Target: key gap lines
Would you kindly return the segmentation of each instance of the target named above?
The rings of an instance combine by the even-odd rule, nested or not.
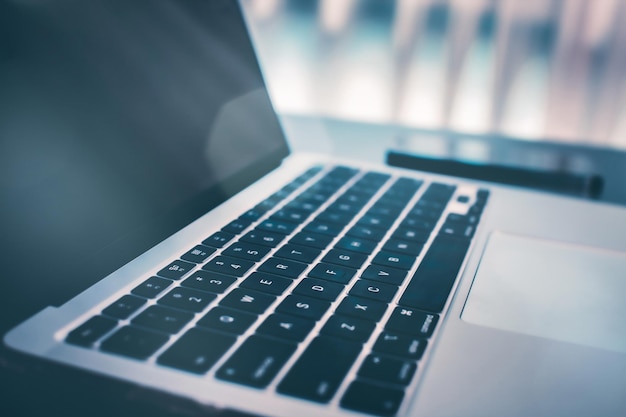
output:
[[[278,248],[271,248],[269,252],[257,262],[254,262],[254,266],[241,277],[232,277],[236,280],[220,294],[216,294],[216,298],[207,304],[203,310],[195,313],[192,319],[173,335],[169,339],[165,344],[145,361],[155,366],[159,356],[166,351],[189,330],[197,326],[198,322],[211,310],[219,305],[221,301],[235,289],[241,288],[241,283],[245,281],[251,274],[255,272],[256,266],[261,264],[271,257]],[[313,184],[317,182],[332,169],[330,167],[318,173],[301,185],[275,207],[264,214],[254,221],[234,237],[237,241],[276,212],[299,196]],[[205,374],[199,375],[185,372],[186,375],[193,375],[204,379],[214,376],[215,371],[221,366],[224,361],[232,355],[249,336],[248,331],[240,335],[236,335],[236,341]],[[181,283],[195,272],[202,269],[202,266],[219,256],[234,243],[230,241],[219,248],[203,262],[198,264],[176,282],[174,288],[181,287]],[[252,327],[256,327],[264,314],[260,314]],[[219,330],[204,329],[221,333],[226,333]],[[276,299],[268,308],[268,309],[275,305]],[[260,201],[271,197],[271,194]]]
[[[253,266],[240,277],[235,277],[236,281],[206,306],[202,311],[195,313],[192,319],[175,334],[182,335],[192,328],[211,310],[219,305],[221,301],[237,288],[242,288],[240,284],[256,271],[259,265],[273,257],[275,253],[288,243],[289,239],[298,233],[329,205],[335,201],[339,195],[343,195],[346,189],[359,179],[364,174],[356,175],[349,181],[341,187],[323,204],[308,216],[308,218],[289,234],[286,234],[282,242],[270,249],[267,254],[258,261],[255,261]],[[217,371],[241,346],[274,311],[276,306],[284,300],[298,284],[302,276],[308,273],[314,262],[296,278],[292,279],[292,283],[279,295],[275,297],[274,301],[260,314],[256,314],[257,318],[253,324],[244,332],[237,337],[235,342],[205,374],[200,377],[205,378],[214,378]],[[239,239],[292,201],[300,196],[332,170],[335,166],[330,166],[302,185],[275,207],[253,222],[235,236]],[[175,343],[180,337],[170,337],[169,341],[147,359],[147,363],[155,364],[159,356]],[[210,256],[202,263],[197,265],[184,276],[190,277],[202,265],[219,256],[235,242],[230,242]],[[175,286],[180,288],[183,278]],[[324,256],[323,252],[317,257]],[[210,330],[220,332],[219,330]]]
[[[330,301],[330,305],[324,314],[315,322],[314,326],[303,340],[297,344],[296,350],[283,366],[266,388],[270,392],[276,392],[277,386],[293,366],[310,344],[313,339],[319,335],[321,329],[339,304],[341,299],[343,299],[351,287],[350,282],[344,285],[344,289],[338,294],[334,301]],[[345,236],[346,231],[359,221],[362,216],[380,197],[393,183],[390,177],[356,214],[355,214],[350,222],[344,226],[342,230],[322,251],[294,281],[293,285],[286,289],[282,295],[283,299],[290,295],[290,291],[294,289],[301,281],[307,277],[310,271],[318,265],[320,260],[328,253],[341,238]],[[342,187],[323,205],[310,217],[309,222],[337,200],[339,196],[344,195],[347,190],[367,174],[368,170],[360,170],[360,173],[354,177]],[[352,282],[357,280],[353,277]]]
[[[374,345],[377,339],[384,331],[384,325],[392,314],[397,305],[397,301],[406,287],[419,262],[424,255],[427,243],[425,243],[421,253],[414,262],[403,282],[398,288],[394,297],[388,302],[384,313],[376,323],[374,329],[366,341],[362,344],[362,348],[360,352],[341,383],[329,404],[336,410],[340,409],[340,401],[351,383],[356,379],[358,370],[362,365],[367,356],[372,353]],[[375,248],[359,271],[359,276],[370,265],[376,253],[380,251],[384,245],[391,237],[413,208],[416,203],[420,200],[432,181],[421,178],[422,183],[413,196],[407,203],[397,218]],[[358,280],[358,276],[346,292],[346,296]],[[399,174],[396,178],[396,180],[403,177]]]
[[[275,391],[280,382],[286,375],[310,344],[312,340],[319,336],[321,330],[335,313],[337,308],[348,294],[359,279],[364,270],[370,265],[372,260],[405,217],[415,203],[421,196],[426,188],[424,181],[381,239],[349,282],[345,284],[343,289],[332,302],[324,314],[316,323],[304,340],[298,345],[297,349],[268,386],[268,390]],[[318,258],[322,257],[331,250],[338,241],[345,236],[348,230],[361,220],[363,216],[402,176],[393,174],[379,189],[333,240]],[[361,352],[353,365],[346,375],[330,402],[324,405],[329,405],[334,409],[338,409],[339,401],[347,386],[349,378],[354,368],[369,352],[374,343],[372,338],[382,332],[381,319],[375,325],[374,329],[366,342],[362,344]],[[316,266],[318,262],[314,262],[302,273],[305,275]],[[353,184],[364,176],[367,170],[358,178],[354,178]],[[390,304],[388,304],[385,314],[389,311]],[[347,183],[346,188],[352,185]]]

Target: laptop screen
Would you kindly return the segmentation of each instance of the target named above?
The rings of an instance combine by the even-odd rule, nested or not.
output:
[[[261,73],[236,1],[97,1],[65,0],[29,2],[1,2],[0,11],[0,222],[2,228],[3,285],[20,290],[5,277],[19,277],[36,285],[37,291],[59,304],[202,214],[277,165],[287,153],[287,146],[265,89]]]

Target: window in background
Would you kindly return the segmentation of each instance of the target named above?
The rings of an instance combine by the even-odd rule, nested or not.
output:
[[[475,133],[497,133],[534,140],[567,141],[626,149],[626,2],[619,0],[383,0],[242,0],[249,13],[272,95],[279,113],[316,115],[375,123],[390,123],[419,128]]]

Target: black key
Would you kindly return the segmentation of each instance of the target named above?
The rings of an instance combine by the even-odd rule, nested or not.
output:
[[[343,201],[339,200],[329,206],[328,210],[335,212],[345,213],[350,215],[354,215],[360,211],[364,203],[350,203]]]
[[[475,225],[477,224],[479,220],[479,216],[470,214],[464,215],[459,214],[455,213],[451,213],[447,216],[445,224],[446,223],[459,223]]]
[[[126,326],[121,328],[108,338],[101,343],[101,350],[108,352],[138,359],[146,359],[154,353],[169,340],[169,336],[165,334],[142,329],[132,326]]]
[[[334,237],[340,233],[344,226],[333,223],[322,222],[318,221],[313,221],[306,226],[303,230],[312,233],[322,234]]]
[[[450,184],[438,183],[432,183],[425,192],[423,196],[430,198],[435,198],[443,200],[446,200],[450,198],[454,192],[456,188],[456,186]]]
[[[193,318],[193,314],[157,305],[152,305],[133,319],[132,323],[138,326],[146,327],[166,333],[176,333]]]
[[[371,198],[377,192],[380,187],[379,185],[373,186],[364,182],[359,181],[352,186],[349,191],[352,193],[359,194],[363,195],[364,197]]]
[[[242,334],[256,321],[257,317],[256,315],[218,306],[210,310],[197,324],[199,326],[234,334]]]
[[[398,385],[408,385],[416,371],[417,367],[413,361],[409,361],[396,358],[392,358],[377,354],[371,354],[365,359],[358,372],[358,376],[380,382]]]
[[[220,305],[237,309],[249,312],[256,314],[260,314],[264,312],[270,304],[274,301],[276,297],[255,291],[242,288],[236,288],[227,295],[220,303]]]
[[[327,175],[328,178],[334,178],[339,180],[343,182],[347,182],[347,181],[358,173],[358,169],[346,166],[338,165],[333,168]]]
[[[482,215],[483,207],[477,204],[474,204],[469,208],[468,213],[470,215],[479,217]]]
[[[370,194],[364,194],[360,192],[352,192],[352,190],[348,190],[347,192],[342,195],[336,202],[348,204],[353,204],[360,207],[364,206],[370,198]]]
[[[318,203],[325,203],[332,194],[327,191],[323,190],[314,189],[310,189],[303,193],[300,197],[304,200],[312,200]]]
[[[310,192],[321,193],[328,195],[332,195],[340,188],[345,184],[345,181],[338,182],[331,179],[324,178],[311,186],[306,190]]]
[[[338,213],[344,213],[350,215],[354,217],[363,207],[369,198],[361,199],[355,198],[349,199],[344,193],[333,203],[326,209],[330,211]]]
[[[393,233],[392,237],[397,239],[419,243],[423,243],[427,241],[430,235],[430,230],[424,229],[418,229],[401,226]]]
[[[329,197],[329,193],[328,191],[313,189],[309,189],[296,198],[295,201],[298,203],[309,203],[317,207],[318,207],[327,201]]]
[[[361,178],[360,182],[372,184],[372,186],[380,186],[386,182],[391,176],[385,173],[376,172],[368,172]]]
[[[384,237],[388,230],[383,229],[375,228],[363,225],[359,225],[358,222],[355,226],[349,229],[346,235],[359,238],[362,238],[378,242]]]
[[[380,198],[379,203],[393,207],[397,209],[403,209],[407,203],[411,196],[406,194],[403,192],[399,192],[395,190],[389,190]]]
[[[322,261],[350,268],[358,269],[364,263],[367,258],[366,254],[357,253],[350,251],[341,250],[337,249],[333,249],[326,254],[322,260]]]
[[[261,245],[271,247],[275,247],[283,240],[285,236],[281,234],[260,230],[255,229],[242,237],[241,240],[247,242]]]
[[[65,340],[71,344],[87,347],[91,346],[93,343],[116,326],[118,322],[111,318],[100,316],[94,316],[68,334]]]
[[[373,264],[405,270],[409,270],[415,261],[417,257],[410,255],[406,255],[393,252],[381,251],[371,260]]]
[[[335,248],[348,250],[360,253],[369,254],[374,250],[377,245],[377,242],[372,241],[365,239],[353,237],[348,236],[341,239],[335,246]]]
[[[336,313],[364,319],[373,322],[375,322],[379,320],[387,309],[387,304],[380,302],[368,299],[352,296],[346,296],[336,310]]]
[[[162,365],[179,369],[198,374],[204,374],[214,365],[233,344],[236,340],[235,336],[210,331],[197,328],[193,328],[188,331],[168,349],[163,354],[158,357],[157,362]]]
[[[398,288],[395,286],[373,281],[359,279],[348,293],[351,295],[371,299],[385,303],[390,302]]]
[[[288,278],[296,278],[309,266],[303,263],[290,260],[274,257],[265,261],[258,269],[260,271],[278,275],[284,276]]]
[[[392,188],[400,190],[407,191],[415,192],[423,183],[423,181],[417,179],[405,177],[402,177],[397,180],[395,184],[393,184]]]
[[[266,230],[264,231],[274,232],[282,234],[290,234],[297,226],[297,224],[290,223],[278,220],[269,219],[262,222],[262,223],[257,226],[257,229]]]
[[[131,295],[125,295],[102,311],[103,314],[112,317],[120,319],[126,319],[133,313],[146,303],[145,299]]]
[[[184,310],[195,312],[201,312],[210,302],[216,298],[215,294],[188,288],[178,287],[173,289],[168,293],[158,300],[158,303],[164,305]]]
[[[317,216],[316,220],[323,223],[334,223],[338,225],[344,226],[350,222],[353,219],[354,215],[352,214],[341,212],[334,212],[326,210]]]
[[[334,301],[339,294],[344,288],[344,286],[340,284],[331,282],[325,280],[310,278],[306,278],[299,283],[297,287],[293,291],[294,293],[311,297],[318,298],[329,301]]]
[[[357,343],[344,341],[330,337],[320,336],[312,341],[305,351],[296,362],[278,386],[278,392],[288,395],[302,398],[326,404],[332,398],[361,350],[361,345]]]
[[[292,284],[292,280],[274,275],[261,272],[255,272],[248,277],[241,285],[241,287],[250,289],[274,295],[281,295],[287,287]]]
[[[234,238],[234,234],[221,231],[218,231],[203,241],[202,244],[208,246],[216,248],[220,248],[224,246],[228,242]]]
[[[393,285],[399,286],[403,282],[407,275],[407,271],[402,270],[393,268],[376,265],[369,265],[362,274],[361,277],[365,279],[377,281]]]
[[[440,312],[445,304],[470,244],[470,240],[453,238],[445,236],[439,236],[434,241],[418,268],[401,298],[399,304],[427,311]]]
[[[470,239],[473,235],[475,230],[475,225],[470,224],[466,224],[458,222],[445,222],[439,231],[439,235],[444,235]]]
[[[224,364],[216,373],[217,378],[250,386],[260,388],[267,386],[281,369],[284,364],[295,351],[296,345],[255,335],[248,338],[239,348]]]
[[[415,193],[421,186],[423,182],[420,180],[413,179],[411,178],[403,177],[396,180],[390,187],[387,192],[395,195],[404,196],[405,199],[410,200]]]
[[[420,199],[416,204],[416,206],[435,208],[441,210],[444,208],[451,196],[451,194],[439,193],[431,193],[427,189]]]
[[[240,218],[251,221],[255,221],[261,217],[263,213],[257,211],[253,209],[247,211],[240,216]]]
[[[394,356],[403,357],[418,361],[421,357],[427,345],[427,340],[412,336],[399,333],[383,332],[378,338],[373,348],[374,351]]]
[[[300,295],[289,295],[276,309],[277,312],[302,317],[313,320],[319,320],[330,306],[330,302]]]
[[[447,200],[439,200],[422,197],[416,204],[415,208],[423,208],[439,212],[440,214],[444,210],[447,204]]]
[[[355,227],[360,227],[364,233],[368,229],[373,229],[377,231],[377,235],[381,234],[384,235],[389,229],[391,225],[395,220],[394,218],[377,217],[365,215],[356,223]]]
[[[320,333],[325,335],[338,337],[343,340],[346,339],[362,343],[368,339],[375,327],[375,323],[374,322],[348,316],[332,315],[321,330]]]
[[[136,295],[147,298],[154,298],[170,285],[172,284],[172,280],[156,277],[151,277],[135,288],[131,292]]]
[[[487,200],[489,195],[489,190],[485,189],[479,189],[477,193],[477,200],[483,202],[484,204]]]
[[[230,285],[236,281],[236,278],[210,271],[196,271],[188,278],[181,283],[181,286],[193,288],[203,291],[206,291],[218,294],[223,293]]]
[[[192,263],[180,260],[176,260],[160,271],[156,274],[162,277],[172,279],[179,279],[193,269],[196,265]]]
[[[329,176],[320,181],[320,184],[329,189],[335,190],[336,191],[343,187],[349,180],[349,178],[333,178]]]
[[[239,277],[243,276],[255,263],[251,261],[225,256],[217,256],[204,265],[201,269]]]
[[[251,224],[251,220],[243,218],[244,219],[240,218],[231,222],[221,229],[223,230],[223,231],[234,234],[239,234]]]
[[[310,200],[299,198],[284,206],[287,210],[296,210],[308,213],[309,215],[313,212],[319,208],[320,203],[314,200]]]
[[[356,212],[343,211],[349,213],[353,216],[365,206],[369,202],[380,187],[372,188],[368,187],[367,184],[360,183],[356,183],[336,200],[334,204],[329,207],[329,209],[339,204],[339,203],[354,206]]]
[[[289,259],[305,263],[311,263],[314,259],[318,257],[321,252],[321,250],[314,248],[291,244],[287,244],[278,250],[275,255],[277,257]]]
[[[300,224],[306,220],[310,214],[309,213],[295,210],[281,209],[272,215],[271,219],[279,220],[296,224]]]
[[[344,284],[348,283],[356,273],[356,269],[347,268],[330,264],[320,263],[313,268],[308,274],[310,277],[323,279]]]
[[[389,207],[393,211],[397,212],[399,214],[406,207],[407,201],[404,199],[400,199],[394,196],[387,193],[378,200],[377,204],[379,204],[382,206]],[[396,219],[399,216],[395,215]]]
[[[394,218],[391,218],[367,214],[360,219],[358,223],[361,225],[379,228],[389,228],[395,220]]]
[[[309,187],[310,188],[306,191],[310,192],[322,194],[326,195],[330,197],[340,188],[340,186],[329,183],[321,181]]]
[[[270,316],[257,328],[257,333],[292,341],[299,342],[303,340],[314,326],[315,325],[315,321],[299,317],[278,313]]]
[[[433,314],[417,310],[401,307],[397,307],[387,322],[385,329],[391,332],[399,332],[416,336],[427,338],[431,336],[437,324],[439,316],[437,314]]]
[[[390,416],[395,415],[400,406],[404,396],[404,390],[397,388],[383,387],[358,380],[351,383],[341,400],[340,405],[341,407],[352,410],[380,416]]]
[[[321,249],[326,248],[333,239],[333,237],[331,236],[308,232],[306,231],[302,231],[294,236],[289,243]]]
[[[380,217],[391,218],[396,218],[402,210],[398,207],[385,205],[384,202],[378,202],[367,211],[367,215]]]
[[[412,217],[431,220],[435,222],[437,221],[441,214],[441,210],[430,209],[425,207],[415,206],[417,207],[412,208],[409,214]]]
[[[414,216],[410,216],[405,219],[401,222],[400,228],[404,228],[419,231],[431,231],[434,227],[438,220],[438,218],[432,219]]]
[[[272,249],[266,246],[257,245],[246,242],[235,242],[222,252],[225,255],[240,258],[255,262],[259,261]]]
[[[214,251],[215,253],[215,248],[207,246],[201,245],[197,245],[186,253],[181,256],[183,260],[195,263],[201,263],[205,261]]]
[[[401,254],[410,255],[417,258],[423,247],[423,243],[412,242],[394,239],[389,239],[383,247],[383,250]]]

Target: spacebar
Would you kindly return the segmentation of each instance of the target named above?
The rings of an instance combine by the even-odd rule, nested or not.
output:
[[[411,280],[400,300],[399,305],[432,312],[441,312],[445,304],[470,244],[471,240],[439,235],[434,241]]]

